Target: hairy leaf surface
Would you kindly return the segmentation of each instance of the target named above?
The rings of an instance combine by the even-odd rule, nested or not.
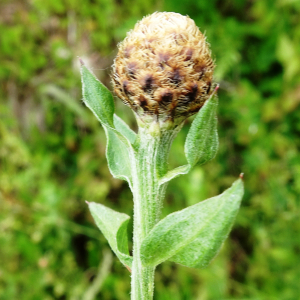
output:
[[[132,262],[132,258],[129,254],[128,248],[127,227],[130,217],[124,213],[120,213],[108,208],[101,204],[91,202],[87,204],[94,219],[96,224],[103,234],[108,241],[111,248],[118,257],[123,264],[131,268]]]
[[[240,205],[243,194],[243,182],[239,178],[231,187],[221,194],[215,197],[206,200],[182,210],[169,215],[158,223],[150,232],[143,242],[141,247],[142,259],[144,265],[154,266],[166,260],[170,260],[184,265],[190,267],[205,267],[218,252],[222,244],[229,233]]]
[[[218,102],[217,97],[212,96],[204,105],[196,116],[192,124],[187,136],[185,144],[185,152],[188,163],[192,167],[197,164],[203,164],[211,160],[216,154],[218,148],[218,144],[217,123],[216,113]]]
[[[130,128],[120,117],[115,114],[114,115],[114,124],[117,131],[119,132],[130,141],[131,144],[135,144],[134,143],[136,139],[136,133],[131,129]]]
[[[206,102],[200,110],[196,116],[193,122],[186,138],[185,145],[185,153],[187,160],[188,164],[183,166],[178,167],[170,171],[162,178],[161,177],[160,183],[163,184],[169,181],[178,176],[186,174],[197,164],[203,164],[213,159],[217,152],[218,148],[218,143],[217,122],[216,113],[217,109],[218,101],[217,97],[213,94]]]
[[[110,171],[115,178],[126,180],[131,186],[131,176],[130,159],[131,143],[133,143],[135,139],[135,134],[118,116],[114,115],[114,102],[113,97],[109,90],[83,65],[81,68],[83,91],[83,96],[84,102],[91,110],[103,126],[107,137],[107,143],[106,154]]]
[[[82,81],[83,93],[83,100],[87,107],[91,108],[90,109],[101,123],[110,127],[114,127],[113,121],[114,107],[114,102],[113,97],[110,91],[88,70],[86,66],[83,65],[81,68]]]

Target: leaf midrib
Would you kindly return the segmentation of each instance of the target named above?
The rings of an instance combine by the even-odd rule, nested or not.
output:
[[[219,212],[224,206],[224,205],[227,201],[227,199],[222,201],[223,202],[216,211],[217,212],[213,213],[212,217],[208,219],[209,220],[203,223],[205,224],[201,227],[199,229],[196,234],[192,235],[192,237],[191,238],[187,240],[186,244],[177,248],[176,249],[176,250],[171,251],[168,253],[172,253],[168,258],[164,259],[160,259],[157,264],[161,263],[162,262],[167,259],[171,258],[175,254],[179,252],[189,243],[194,239],[195,239],[195,236],[199,235],[199,233],[203,228],[207,226],[207,225]],[[167,233],[173,229],[171,228],[165,233]],[[208,199],[204,201],[208,201],[212,199]],[[183,221],[189,218],[187,217],[188,218],[183,219]],[[203,203],[202,201],[201,203]]]

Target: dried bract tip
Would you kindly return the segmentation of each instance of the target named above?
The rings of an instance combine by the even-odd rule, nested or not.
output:
[[[214,91],[213,76],[214,65],[206,39],[192,19],[177,13],[159,12],[143,18],[119,45],[119,51],[114,61],[112,78],[115,93],[124,103],[132,108],[142,123],[159,122],[161,126],[166,123],[179,124],[185,119],[199,110]]]

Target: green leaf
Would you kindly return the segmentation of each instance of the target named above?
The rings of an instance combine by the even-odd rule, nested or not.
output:
[[[118,117],[114,113],[114,102],[113,97],[109,90],[83,65],[81,68],[83,91],[83,96],[85,104],[90,108],[97,118],[102,124],[108,140],[107,145],[106,154],[110,171],[115,178],[127,180],[131,187],[131,173],[130,160],[131,142],[134,142],[135,138],[135,133]]]
[[[127,229],[128,222],[130,218],[129,216],[123,213],[120,213],[108,208],[101,204],[91,202],[87,204],[94,219],[96,224],[103,234],[108,241],[110,246],[114,252],[118,257],[123,264],[131,268],[132,266],[132,258],[129,254],[128,248]]]
[[[192,124],[187,136],[185,143],[185,152],[188,164],[183,166],[178,167],[170,171],[164,176],[160,180],[160,184],[163,184],[181,175],[187,174],[197,163],[201,165],[209,161],[214,158],[218,149],[218,144],[217,121],[216,114],[218,102],[217,98],[214,93],[206,102],[200,110],[196,116]]]
[[[189,267],[197,267],[201,268],[207,266],[208,264],[218,252],[222,244],[228,235],[233,224],[236,215],[238,211],[243,194],[243,182],[239,178],[232,186],[220,195],[201,202],[180,211],[171,214],[156,224],[142,243],[141,248],[142,261],[145,266],[155,266],[168,259]]]
[[[82,65],[81,68],[81,74],[83,90],[83,100],[87,107],[91,108],[90,109],[101,123],[107,126],[114,127],[113,119],[114,109],[114,102],[113,97],[110,91],[88,70],[86,66]]]
[[[211,160],[216,154],[218,148],[218,144],[217,123],[216,113],[218,102],[217,97],[212,96],[204,105],[196,116],[192,124],[187,136],[185,144],[185,152],[188,163],[192,167],[197,164],[203,164]]]
[[[187,174],[190,170],[190,165],[185,165],[178,167],[168,172],[167,173],[167,174],[160,179],[159,184],[163,184],[167,182],[168,182],[174,178],[175,178],[181,175]]]
[[[130,128],[120,117],[115,114],[114,115],[114,124],[117,131],[119,132],[130,141],[131,144],[135,144],[134,143],[136,139],[136,133],[132,130]]]
[[[124,138],[120,138],[120,137],[116,131],[109,127],[103,126],[106,133],[107,139],[106,158],[107,156],[108,165],[111,173],[114,177],[119,179],[126,180],[131,187],[131,169],[129,152],[129,148]]]

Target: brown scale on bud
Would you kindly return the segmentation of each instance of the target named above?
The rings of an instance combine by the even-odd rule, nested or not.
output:
[[[114,61],[112,78],[116,95],[127,105],[131,107],[142,122],[146,123],[157,121],[161,124],[168,121],[178,124],[188,117],[198,112],[205,102],[212,94],[214,90],[213,77],[214,65],[206,39],[195,24],[193,20],[177,13],[155,13],[142,19],[119,45],[119,51]]]

